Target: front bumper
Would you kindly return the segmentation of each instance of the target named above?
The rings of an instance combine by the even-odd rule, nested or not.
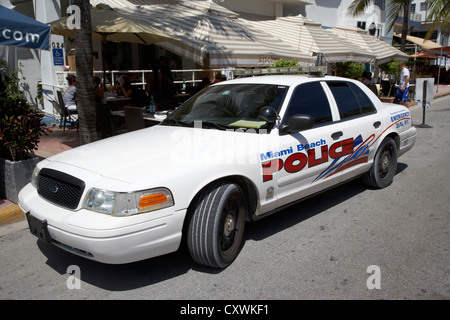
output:
[[[29,213],[37,219],[46,221],[49,234],[54,244],[63,249],[73,253],[99,262],[111,264],[120,264],[143,260],[176,251],[179,247],[186,210],[175,211],[173,207],[167,208],[152,212],[128,217],[116,217],[94,212],[84,209],[73,211],[57,206],[40,197],[33,185],[29,184],[19,193],[19,205],[24,214]]]
[[[412,149],[416,142],[417,130],[415,127],[412,127],[407,130],[401,133],[400,134],[400,143],[398,153],[398,157],[399,157],[408,151]]]

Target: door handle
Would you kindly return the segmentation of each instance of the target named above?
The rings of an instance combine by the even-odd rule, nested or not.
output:
[[[373,123],[374,128],[377,129],[381,126],[381,122],[379,121],[377,121]]]
[[[334,133],[330,136],[334,139],[332,140],[336,140],[339,139],[342,135],[343,137],[343,132],[341,131],[339,131]]]

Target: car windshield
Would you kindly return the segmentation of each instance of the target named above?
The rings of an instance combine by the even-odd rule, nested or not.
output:
[[[194,122],[197,123],[201,122],[203,127],[226,130],[230,128],[255,129],[267,128],[272,125],[263,120],[260,116],[260,111],[263,107],[270,106],[278,112],[289,86],[266,84],[237,84],[226,84],[208,87],[191,98],[183,104],[163,121],[161,125],[194,126]]]

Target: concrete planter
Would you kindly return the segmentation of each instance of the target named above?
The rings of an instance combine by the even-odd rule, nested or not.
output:
[[[33,155],[29,158],[21,161],[13,161],[0,157],[0,198],[7,199],[15,203],[19,202],[18,201],[18,195],[20,191],[24,186],[30,182],[33,171],[37,163],[43,159]]]
[[[380,99],[382,102],[386,102],[393,103],[395,99],[395,97],[380,97]]]

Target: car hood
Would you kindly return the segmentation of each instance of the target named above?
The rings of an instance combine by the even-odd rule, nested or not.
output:
[[[232,145],[235,150],[243,150],[234,144],[244,143],[242,138],[236,139],[236,133],[221,130],[165,126],[156,126],[108,138],[73,149],[54,156],[47,160],[72,166],[93,172],[107,178],[129,183],[133,183],[151,176],[153,181],[163,181],[175,176],[179,173],[196,170],[201,170],[218,163],[219,159],[224,159],[226,150]],[[240,132],[239,136],[246,135]]]

